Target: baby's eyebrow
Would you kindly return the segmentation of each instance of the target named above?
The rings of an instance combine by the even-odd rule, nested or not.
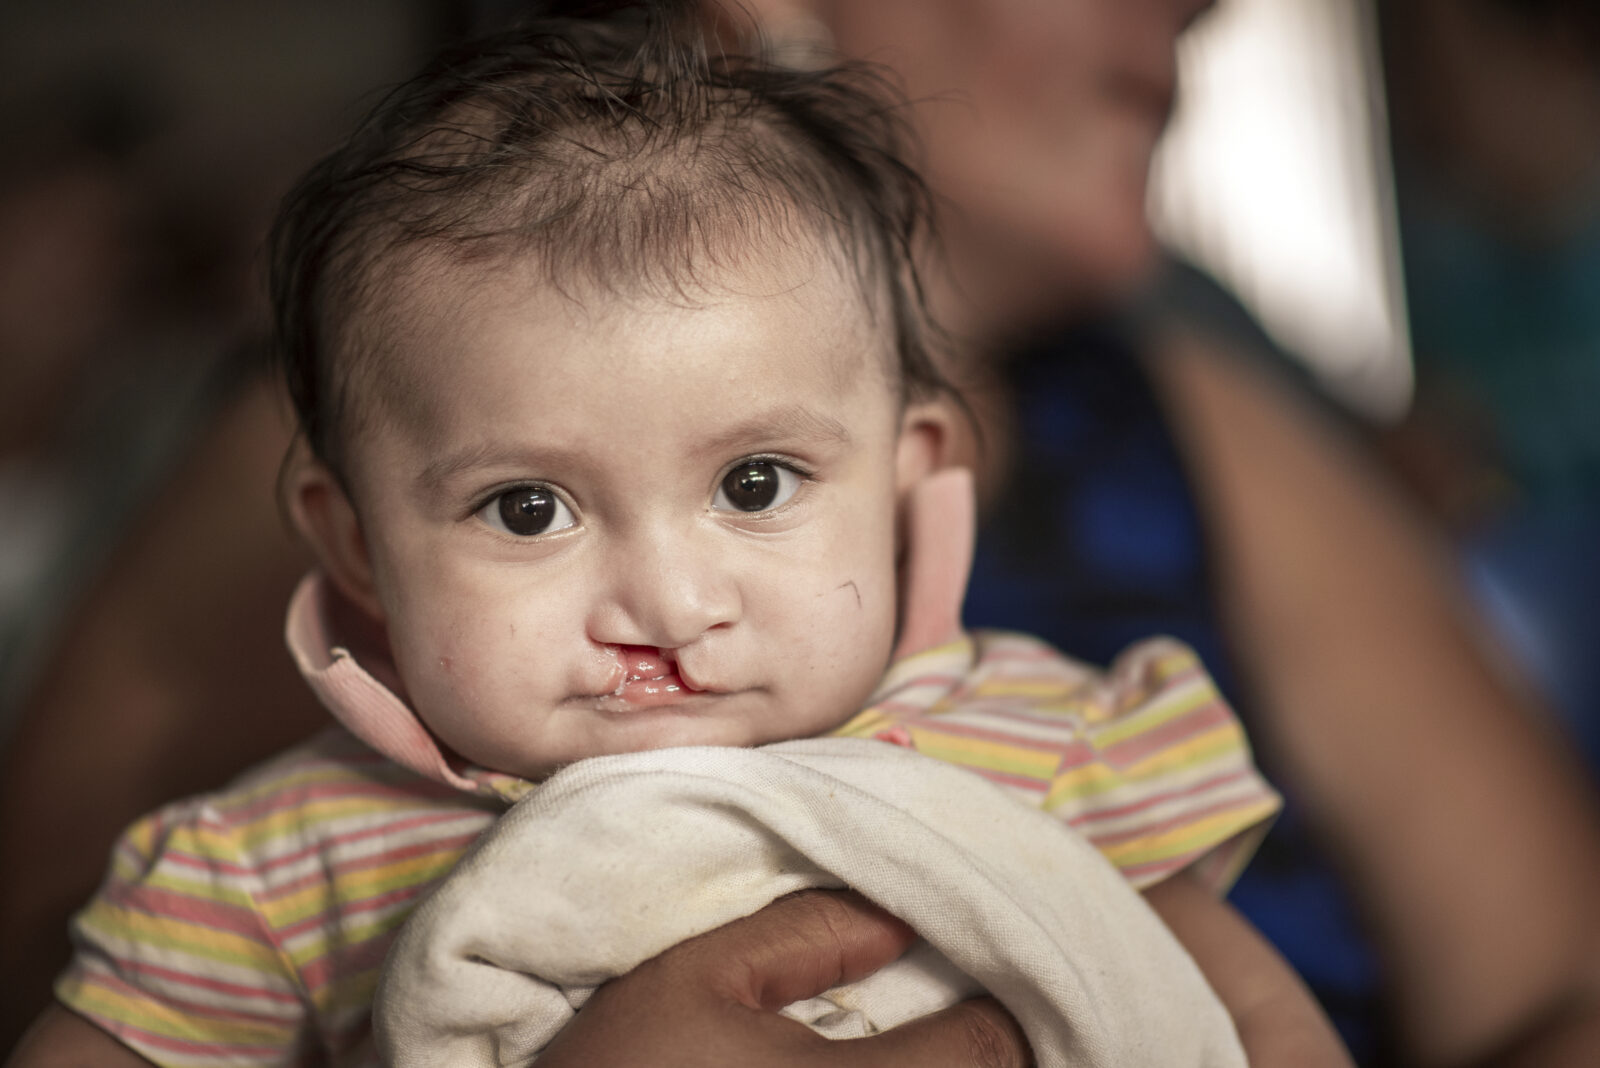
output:
[[[845,425],[831,416],[800,405],[784,405],[749,417],[728,427],[706,440],[700,447],[704,452],[715,453],[735,451],[772,439],[792,439],[846,446],[851,443],[851,435]]]
[[[489,442],[440,456],[427,464],[417,476],[416,484],[424,490],[436,490],[461,473],[479,467],[526,458],[503,447],[499,443]],[[565,449],[541,450],[540,457],[546,464],[559,465],[569,460],[571,454]]]
[[[719,431],[694,447],[695,452],[715,455],[720,459],[726,454],[791,440],[848,447],[853,439],[848,428],[836,418],[802,405],[782,405],[747,417]],[[464,471],[508,460],[521,454],[509,453],[497,443],[487,442],[438,457],[426,465],[417,476],[417,485],[425,491],[436,490]],[[581,455],[571,449],[541,449],[539,457],[544,464],[555,467],[570,466],[580,462]]]

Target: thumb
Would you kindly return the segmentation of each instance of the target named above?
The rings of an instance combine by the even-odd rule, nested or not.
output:
[[[724,996],[747,1007],[771,1011],[869,975],[901,956],[917,937],[909,926],[851,891],[805,891],[778,900],[759,912],[699,937],[695,940]]]

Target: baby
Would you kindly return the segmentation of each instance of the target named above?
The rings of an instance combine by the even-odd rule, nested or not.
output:
[[[834,733],[875,736],[967,767],[1080,827],[1165,917],[1231,1012],[1253,1063],[1340,1061],[1291,975],[1191,876],[1192,865],[1220,886],[1276,803],[1252,769],[1237,726],[1184,653],[1163,645],[1106,682],[1024,638],[953,639],[885,694],[891,651],[916,652],[939,633],[914,601],[961,574],[926,575],[938,514],[919,519],[922,578],[896,576],[908,547],[906,501],[943,462],[956,416],[932,350],[912,260],[927,199],[905,156],[893,110],[859,72],[798,73],[705,53],[697,32],[647,9],[646,16],[543,24],[445,56],[397,92],[292,194],[275,234],[274,307],[304,444],[284,472],[288,510],[323,565],[295,598],[289,636],[310,681],[345,725],[211,796],[175,805],[137,824],[119,845],[107,885],[74,925],[80,952],[57,992],[68,1006],[156,1063],[361,1063],[371,1056],[368,1022],[377,971],[402,922],[500,813],[560,770],[588,758],[680,747],[749,747]],[[939,718],[961,694],[987,696],[990,719]]]

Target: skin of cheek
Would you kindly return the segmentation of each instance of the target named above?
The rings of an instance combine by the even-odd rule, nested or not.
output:
[[[856,712],[880,680],[888,661],[896,627],[895,527],[892,507],[884,504],[894,499],[892,483],[875,487],[844,512],[853,518],[872,517],[866,522],[848,522],[837,527],[815,551],[816,566],[809,581],[783,601],[776,591],[772,603],[782,603],[796,648],[807,650],[808,670],[819,698],[826,696],[832,708],[809,710],[811,733],[834,726]]]
[[[391,647],[409,698],[426,724],[456,751],[490,768],[521,762],[514,752],[546,726],[546,711],[557,702],[585,689],[605,686],[615,661],[599,662],[582,635],[581,615],[572,609],[574,581],[551,583],[548,569],[520,575],[503,567],[447,561],[446,553],[407,554],[383,569],[411,575],[407,581],[383,583]]]
[[[894,633],[895,613],[892,557],[881,561],[863,558],[858,548],[854,560],[844,568],[824,566],[802,583],[792,575],[776,575],[760,581],[752,591],[781,616],[780,624],[762,629],[772,637],[764,654],[791,660],[793,686],[784,707],[803,729],[774,725],[779,737],[805,736],[832,728],[856,712],[878,683],[887,664]]]

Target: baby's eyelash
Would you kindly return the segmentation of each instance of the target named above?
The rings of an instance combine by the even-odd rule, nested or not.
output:
[[[509,492],[525,489],[530,490],[542,490],[554,493],[553,489],[546,484],[534,481],[514,481],[493,487],[474,496],[464,510],[462,518],[469,519],[479,514],[488,506]]]
[[[741,457],[725,467],[721,477],[743,465],[761,463],[768,463],[787,468],[804,479],[811,480],[815,474],[815,469],[792,456],[775,454],[755,454]]]

